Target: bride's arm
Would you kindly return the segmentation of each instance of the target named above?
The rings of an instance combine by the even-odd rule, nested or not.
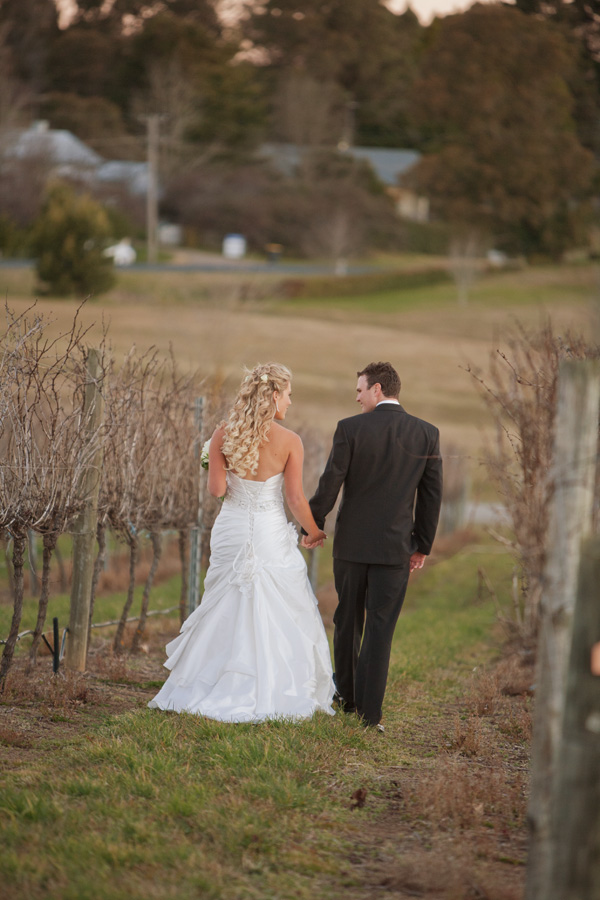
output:
[[[299,436],[294,433],[290,432],[289,439],[289,453],[284,472],[285,487],[287,503],[293,515],[307,534],[310,543],[323,540],[326,536],[324,532],[318,528],[303,490],[302,473],[304,454],[302,442]]]
[[[221,497],[225,495],[226,491],[226,460],[221,450],[224,434],[224,429],[220,426],[215,431],[211,439],[209,451],[208,488],[211,495],[217,497]]]

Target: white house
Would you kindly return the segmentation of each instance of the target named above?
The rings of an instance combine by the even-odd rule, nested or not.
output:
[[[38,160],[49,166],[52,174],[91,183],[96,182],[122,185],[134,196],[146,195],[148,179],[148,168],[146,162],[106,160],[67,130],[51,129],[46,121],[36,121],[27,129],[9,131],[3,134],[0,143],[0,153],[4,162]]]
[[[410,170],[420,159],[421,155],[418,151],[407,149],[379,148],[356,146],[349,146],[338,151],[368,162],[379,180],[394,199],[398,215],[411,221],[426,222],[429,217],[429,200],[400,185],[400,178]],[[284,174],[291,175],[298,167],[304,155],[315,148],[303,147],[288,143],[265,143],[260,149],[260,154],[271,161]]]

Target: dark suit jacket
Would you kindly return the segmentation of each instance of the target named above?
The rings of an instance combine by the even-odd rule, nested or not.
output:
[[[309,502],[317,525],[322,528],[327,515],[334,505],[343,484],[343,493],[336,522],[333,549],[334,558],[357,562],[396,565],[405,563],[414,551],[429,555],[437,527],[442,495],[442,466],[439,448],[439,431],[433,425],[407,414],[400,405],[384,403],[368,413],[363,413],[340,421],[335,432],[332,450],[315,494]]]

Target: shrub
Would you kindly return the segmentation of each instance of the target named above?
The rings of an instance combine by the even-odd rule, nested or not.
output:
[[[539,330],[530,332],[518,323],[505,337],[506,351],[498,350],[492,354],[488,371],[484,373],[469,368],[481,390],[482,396],[495,421],[497,428],[497,442],[488,448],[487,463],[489,473],[504,500],[514,536],[512,545],[500,535],[502,542],[511,545],[522,570],[525,594],[523,614],[519,613],[515,628],[525,640],[536,635],[539,623],[539,610],[543,586],[551,502],[554,489],[552,474],[559,366],[562,360],[591,360],[600,358],[600,347],[583,335],[572,333],[556,335],[549,320]],[[596,481],[596,496],[600,495],[600,480]]]
[[[49,190],[40,215],[34,226],[32,238],[32,251],[37,260],[37,272],[44,288],[58,295],[99,293],[107,290],[115,283],[112,261],[103,254],[105,243],[110,236],[109,218],[103,208],[86,194],[77,195],[67,184],[54,183]]]
[[[16,257],[22,257],[27,255],[29,251],[29,234],[28,229],[19,227],[15,222],[5,215],[0,215],[0,256],[11,258]]]

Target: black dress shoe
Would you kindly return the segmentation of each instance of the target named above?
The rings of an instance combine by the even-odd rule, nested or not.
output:
[[[385,729],[383,724],[370,722],[363,718],[361,724],[366,728],[371,729],[380,733],[385,733]]]
[[[354,713],[356,709],[355,705],[348,702],[336,691],[333,698],[333,703],[340,709],[344,712],[349,713]]]

